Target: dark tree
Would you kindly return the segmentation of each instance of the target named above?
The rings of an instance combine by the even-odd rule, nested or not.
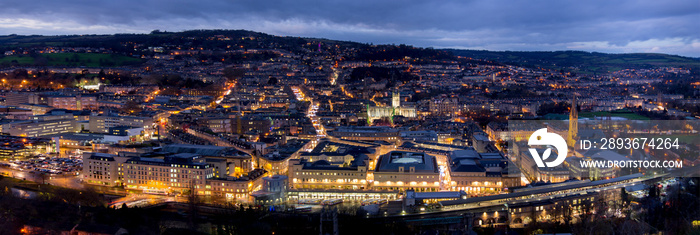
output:
[[[242,78],[245,74],[245,70],[243,69],[231,67],[226,67],[223,71],[224,77],[225,77],[230,81],[236,80]]]
[[[267,84],[272,85],[277,85],[278,83],[278,79],[276,77],[272,77],[268,80]]]

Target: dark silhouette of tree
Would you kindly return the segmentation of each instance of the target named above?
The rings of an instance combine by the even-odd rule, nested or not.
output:
[[[272,85],[277,85],[278,83],[278,79],[276,77],[272,77],[268,80],[267,84]]]
[[[540,105],[540,106],[537,111],[538,116],[539,115],[543,115],[551,113],[555,113],[559,114],[564,113],[568,113],[571,105],[569,103],[565,102],[547,102]]]
[[[143,110],[141,107],[140,103],[130,100],[126,102],[121,111],[127,113],[137,113],[142,111]]]
[[[241,78],[245,75],[245,70],[240,68],[230,67],[226,67],[223,71],[223,73],[224,77],[231,81],[237,80]]]
[[[188,220],[191,231],[196,229],[199,209],[199,206],[201,202],[196,190],[195,184],[191,182],[188,187],[187,191],[185,192],[187,196],[187,202],[189,210],[188,216]]]

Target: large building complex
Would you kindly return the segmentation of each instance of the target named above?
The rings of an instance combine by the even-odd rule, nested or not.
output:
[[[134,157],[124,162],[124,186],[128,189],[153,190],[165,190],[165,188],[176,191],[182,191],[188,189],[198,189],[205,185],[205,179],[214,178],[214,171],[211,165],[206,164],[200,155],[183,153],[167,155],[161,158],[149,157]]]
[[[86,183],[105,186],[122,186],[127,189],[141,191],[145,193],[162,194],[178,194],[193,190],[200,195],[208,195],[217,196],[231,200],[237,200],[247,202],[252,200],[249,194],[263,186],[261,178],[267,174],[265,170],[259,169],[245,172],[243,176],[222,175],[217,172],[224,170],[216,167],[220,159],[205,157],[199,154],[187,153],[153,152],[139,154],[139,153],[123,152],[118,155],[99,153],[85,153],[83,157],[84,166],[83,171],[83,178]]]
[[[292,187],[299,189],[327,189],[350,190],[364,190],[368,189],[368,170],[366,161],[354,162],[350,166],[334,165],[325,160],[321,160],[310,162],[304,159],[296,159],[290,161],[289,172]]]
[[[393,151],[379,157],[373,176],[373,181],[372,185],[375,189],[384,190],[404,191],[410,189],[421,192],[440,191],[441,187],[441,173],[435,157],[424,153],[399,151]]]
[[[389,127],[365,127],[343,126],[329,132],[329,135],[340,139],[351,140],[372,141],[376,141],[397,142],[401,140],[400,131],[396,129]]]
[[[153,117],[122,116],[114,115],[101,115],[99,116],[94,116],[90,117],[89,122],[89,131],[96,133],[109,133],[111,128],[124,126],[128,127],[143,128],[150,128],[153,123]]]
[[[74,133],[78,131],[77,121],[72,113],[60,111],[51,111],[53,112],[43,115],[37,115],[28,120],[14,121],[2,124],[2,132],[13,136],[34,137],[48,136],[66,133]]]

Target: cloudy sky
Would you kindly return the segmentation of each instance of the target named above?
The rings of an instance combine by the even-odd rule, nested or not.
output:
[[[155,29],[174,31],[193,29],[245,29],[286,36],[319,37],[382,44],[388,43],[407,44],[424,47],[500,50],[579,50],[621,53],[636,52],[655,52],[700,57],[700,0],[590,0],[586,1],[550,0],[420,0],[394,0],[386,1],[370,0],[320,1],[298,0],[204,0],[194,1],[172,0],[1,0],[0,35],[15,34],[38,34],[47,35],[72,34],[147,33]]]

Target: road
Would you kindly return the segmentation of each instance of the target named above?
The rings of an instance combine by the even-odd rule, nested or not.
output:
[[[319,107],[317,103],[313,99],[302,92],[300,88],[296,87],[291,87],[298,101],[309,101],[310,103],[309,108],[306,113],[306,115],[311,121],[317,133],[317,138],[324,137],[326,136],[326,132],[325,128],[316,115]]]
[[[15,169],[4,167],[0,167],[0,171],[4,176],[40,183],[38,184],[45,183],[55,186],[74,189],[83,190],[87,187],[83,184],[79,175],[68,175],[70,174],[54,175],[46,174],[43,178],[40,173],[29,170]],[[90,188],[101,194],[122,195],[127,195],[114,201],[109,205],[116,205],[121,206],[124,202],[130,207],[152,205],[167,202],[177,201],[176,197],[170,197],[155,195],[133,194],[127,194],[126,190],[112,187],[90,186]]]
[[[138,194],[130,194],[126,196],[115,200],[108,204],[111,207],[115,207],[119,208],[125,203],[128,208],[137,207],[142,207],[146,206],[155,205],[168,202],[180,202],[185,203],[186,199],[185,198],[169,196],[160,195]]]

